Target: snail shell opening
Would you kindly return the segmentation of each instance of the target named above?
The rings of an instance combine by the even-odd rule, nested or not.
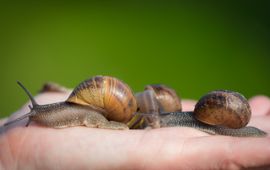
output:
[[[194,115],[196,119],[204,123],[212,125],[218,125],[225,126],[231,128],[239,128],[243,127],[247,125],[250,119],[251,115],[251,110],[247,100],[244,96],[239,93],[227,90],[216,90],[218,91],[214,91],[210,92],[201,98],[196,105],[194,111]]]
[[[105,76],[96,76],[92,78],[83,82],[76,87],[71,94],[67,100],[69,102],[88,106],[94,109],[101,111],[104,116],[109,120],[126,123],[131,119],[137,108],[136,100],[131,90],[128,85],[117,79],[113,77]]]

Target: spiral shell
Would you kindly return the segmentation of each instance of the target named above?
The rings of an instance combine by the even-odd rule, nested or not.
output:
[[[83,82],[76,87],[71,94],[67,100],[69,102],[88,106],[99,111],[109,120],[126,123],[131,119],[137,108],[136,100],[130,88],[126,84],[119,80],[115,78],[107,76],[96,76],[92,78]]]
[[[231,128],[240,128],[246,126],[250,119],[251,115],[251,110],[247,100],[244,96],[236,92],[225,90],[216,90],[218,91],[214,91],[210,92],[201,98],[196,105],[194,111],[194,115],[196,119],[204,123],[212,125],[216,125],[225,126]]]

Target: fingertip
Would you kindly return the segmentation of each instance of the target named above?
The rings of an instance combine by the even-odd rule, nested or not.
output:
[[[182,101],[182,107],[183,109],[181,110],[186,111],[193,111],[196,104],[196,101],[194,100],[186,99]]]
[[[260,96],[255,96],[249,99],[249,103],[251,108],[252,114],[254,116],[260,116],[270,114],[269,111],[270,113],[270,98],[266,96],[262,95],[258,95]]]

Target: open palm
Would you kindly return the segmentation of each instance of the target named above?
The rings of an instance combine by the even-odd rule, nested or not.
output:
[[[125,131],[97,129],[84,127],[76,127],[61,129],[56,129],[44,127],[31,123],[29,127],[24,127],[26,119],[6,128],[1,127],[0,138],[0,169],[215,169],[270,168],[270,137],[258,138],[242,138],[222,136],[211,136],[203,132],[190,128],[179,127],[171,128],[165,128],[150,130],[129,130]],[[250,101],[253,113],[253,115],[250,125],[258,127],[269,133],[270,133],[270,100],[264,97],[257,97]],[[68,93],[44,93],[37,96],[36,99],[39,104],[44,104],[63,100],[67,97]],[[184,101],[183,106],[184,110],[192,110],[194,103],[193,101]],[[12,115],[16,117],[29,112],[26,104],[22,109]],[[1,124],[6,121],[2,120]]]

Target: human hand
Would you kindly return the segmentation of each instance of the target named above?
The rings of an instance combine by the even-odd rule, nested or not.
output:
[[[56,129],[39,126],[32,122],[28,128],[24,127],[26,120],[17,123],[6,128],[2,128],[0,132],[0,169],[219,169],[262,168],[270,168],[270,138],[242,138],[222,136],[212,136],[195,129],[182,127],[154,129],[152,130],[131,130],[125,131],[98,129],[83,127],[76,127],[61,129]],[[270,99],[263,97],[257,97],[250,100],[251,107],[253,114],[250,124],[270,133]],[[69,93],[43,93],[36,97],[37,103],[42,104],[65,100]],[[183,101],[183,106],[184,110],[192,110],[196,102],[190,101]],[[20,110],[13,114],[17,116],[27,113],[28,109],[26,105]]]

